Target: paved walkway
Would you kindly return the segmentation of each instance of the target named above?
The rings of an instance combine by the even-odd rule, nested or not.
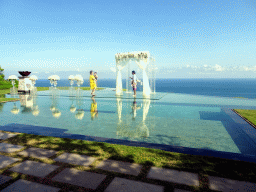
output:
[[[15,145],[4,143],[0,143],[0,153],[5,155],[0,155],[0,170],[5,169],[0,176],[0,189],[4,192],[29,192],[35,191],[39,192],[76,191],[95,191],[116,192],[120,191],[125,192],[183,192],[196,191],[194,187],[199,187],[205,179],[207,183],[201,191],[222,191],[226,192],[231,191],[242,191],[251,192],[256,191],[256,184],[243,181],[237,181],[225,178],[210,176],[203,178],[197,174],[169,169],[154,167],[144,167],[143,165],[111,160],[104,160],[97,162],[94,168],[89,166],[97,161],[96,158],[84,155],[65,153],[58,155],[56,151],[30,147],[24,150],[24,146]],[[16,134],[0,133],[0,139],[4,140],[14,136]],[[6,155],[8,154],[19,155],[26,158],[24,159],[14,158]],[[11,176],[14,173],[19,176],[15,178]],[[45,161],[50,162],[45,164]]]

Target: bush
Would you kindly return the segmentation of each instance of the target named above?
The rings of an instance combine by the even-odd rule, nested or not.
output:
[[[3,80],[4,81],[0,81],[0,90],[5,89],[9,89],[13,86],[12,85],[11,81],[7,81]],[[18,82],[16,79],[15,83],[15,87],[18,88]]]

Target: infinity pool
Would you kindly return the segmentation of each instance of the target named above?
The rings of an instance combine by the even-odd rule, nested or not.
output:
[[[231,108],[256,108],[256,101],[252,100],[212,97],[165,93],[158,93],[150,99],[143,99],[142,94],[138,93],[137,99],[132,98],[130,94],[125,94],[121,97],[115,97],[113,90],[109,89],[99,92],[94,99],[91,98],[88,91],[75,92],[71,97],[68,91],[57,91],[53,96],[51,91],[38,92],[37,96],[16,96],[21,98],[21,101],[4,103],[0,109],[0,129],[2,130],[44,135],[70,137],[76,135],[97,137],[101,141],[108,139],[116,139],[122,141],[136,141],[139,147],[141,143],[156,144],[167,146],[185,147],[196,149],[205,149],[254,156],[256,151],[256,130],[248,124],[232,111]],[[12,97],[9,94],[5,97]]]

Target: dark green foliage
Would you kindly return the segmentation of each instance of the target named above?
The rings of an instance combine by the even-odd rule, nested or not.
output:
[[[11,81],[5,80],[4,77],[5,77],[3,73],[4,69],[0,67],[0,90],[5,89],[9,89],[13,86],[12,85]],[[18,80],[15,80],[15,87],[18,88]]]

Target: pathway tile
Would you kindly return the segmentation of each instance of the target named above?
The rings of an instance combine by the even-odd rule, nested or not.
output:
[[[142,167],[143,166],[138,164],[125,162],[110,160],[102,160],[104,161],[100,162],[98,166],[95,167],[101,169],[108,171],[118,172],[120,173],[129,174],[137,176],[139,174]]]
[[[1,169],[17,161],[21,160],[22,159],[16,158],[5,156],[0,155],[0,169]]]
[[[48,175],[50,173],[58,168],[60,166],[53,165],[42,163],[32,161],[26,160],[28,161],[23,162],[20,164],[16,166],[11,168],[10,170],[12,171],[21,173],[35,176],[40,177],[44,177]]]
[[[174,192],[192,192],[190,191],[179,189],[174,189]]]
[[[4,152],[9,153],[15,152],[20,150],[25,147],[23,146],[16,145],[5,143],[0,143],[0,152]]]
[[[62,171],[54,177],[51,179],[53,180],[64,183],[68,183],[73,185],[77,185],[78,186],[92,189],[96,189],[101,182],[106,178],[106,175],[94,173],[83,171],[78,170],[73,168],[67,168]]]
[[[54,187],[41,184],[29,181],[20,179],[12,184],[6,188],[3,189],[2,192],[36,192],[56,192],[60,190],[61,189],[57,188]]]
[[[240,181],[223,178],[220,177],[208,176],[209,180],[209,188],[213,190],[216,190],[225,192],[229,191],[246,192],[251,192],[256,191],[256,183],[252,183],[244,181]]]
[[[79,165],[86,166],[90,165],[92,162],[96,160],[96,158],[84,155],[75,154],[69,153],[65,153],[61,155],[54,159],[56,161],[57,161],[73,164]]]
[[[170,182],[183,184],[188,185],[192,185],[199,186],[199,178],[197,174],[193,173],[186,172],[169,169],[160,168],[156,167],[151,167],[150,171],[147,177],[148,178],[162,180]]]
[[[12,177],[8,176],[0,175],[0,185],[3,184],[8,181],[12,179]]]
[[[17,134],[6,133],[0,132],[0,139],[3,140],[16,136]]]
[[[30,148],[28,149],[27,149],[18,153],[20,155],[26,156],[30,156],[38,158],[48,158],[56,154],[57,152],[53,150],[42,149],[38,148]]]
[[[116,177],[114,179],[106,189],[104,192],[113,192],[117,191],[128,192],[164,192],[164,188],[163,186],[150,184],[138,181],[130,180],[122,178]]]

